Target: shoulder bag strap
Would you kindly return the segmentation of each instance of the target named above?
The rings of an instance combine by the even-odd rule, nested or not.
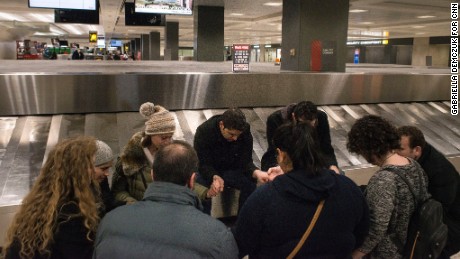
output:
[[[295,257],[295,256],[301,248],[310,234],[317,220],[318,219],[324,204],[325,200],[321,200],[311,221],[306,231],[303,235],[301,239],[297,245],[287,258],[287,259],[291,259]]]

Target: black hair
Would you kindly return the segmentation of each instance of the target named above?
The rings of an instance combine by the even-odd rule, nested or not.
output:
[[[421,130],[414,126],[402,126],[397,129],[399,137],[406,136],[409,138],[409,147],[412,148],[416,148],[414,147],[419,146],[423,149],[426,144],[426,139],[425,141],[424,135]]]
[[[317,119],[318,110],[316,105],[310,101],[304,101],[300,102],[294,107],[292,112],[293,112],[296,119],[303,118],[310,121]]]
[[[397,129],[388,121],[381,117],[373,115],[367,115],[357,120],[353,125],[348,135],[347,149],[351,152],[362,156],[371,163],[374,155],[379,158],[396,149],[400,149],[400,143]]]
[[[248,125],[247,121],[246,123],[246,118],[244,114],[240,109],[236,108],[231,108],[227,110],[222,114],[221,120],[223,123],[225,128],[232,130],[236,130],[243,131],[247,129]]]
[[[171,144],[160,148],[155,155],[153,166],[155,181],[169,182],[184,186],[187,184],[193,172],[197,172],[198,168],[198,158],[195,150],[191,145],[184,141],[174,140]]]
[[[302,169],[306,170],[308,174],[313,176],[318,175],[322,169],[326,168],[326,164],[322,154],[321,153],[318,144],[318,140],[316,131],[309,123],[303,122],[298,123],[288,123],[284,124],[277,129],[274,135],[273,142],[274,146],[287,153],[293,164],[293,170]]]

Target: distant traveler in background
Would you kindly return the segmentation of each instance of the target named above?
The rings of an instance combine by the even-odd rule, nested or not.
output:
[[[406,242],[409,221],[415,209],[415,202],[412,194],[407,185],[401,177],[394,172],[398,172],[405,177],[416,194],[421,194],[423,200],[429,197],[427,189],[428,179],[419,164],[410,158],[400,156],[397,152],[400,148],[399,138],[397,130],[390,122],[378,116],[368,115],[356,121],[348,134],[347,150],[362,156],[370,163],[380,168],[370,179],[365,191],[365,195],[370,211],[370,226],[369,233],[361,247],[354,252],[353,258],[361,258],[367,254],[370,258],[402,258],[403,247]]]
[[[148,120],[145,123],[145,130],[142,132],[135,133],[124,148],[120,157],[116,163],[115,170],[112,180],[112,191],[115,197],[116,202],[133,203],[142,199],[145,191],[148,185],[152,180],[150,173],[154,158],[155,153],[162,147],[170,144],[176,127],[174,118],[172,114],[162,106],[147,102],[141,105],[140,110],[140,114]],[[218,194],[223,188],[221,180],[216,179],[210,189],[200,185],[195,185],[195,190],[201,199],[209,198]]]
[[[125,258],[134,258],[138,259],[151,258],[237,258],[238,250],[233,235],[224,224],[201,211],[201,204],[196,194],[192,191],[198,166],[198,159],[195,151],[189,144],[183,141],[174,141],[169,145],[161,147],[155,154],[152,173],[153,182],[149,184],[142,200],[132,205],[119,207],[106,215],[98,230],[95,245],[94,258],[110,259]]]
[[[240,109],[233,108],[226,110],[223,114],[213,116],[198,127],[194,139],[194,147],[196,150],[200,161],[199,166],[199,176],[197,182],[209,187],[216,177],[223,179],[225,186],[231,187],[240,190],[239,204],[240,209],[249,195],[255,190],[257,181],[263,183],[268,181],[268,177],[267,173],[260,170],[254,165],[252,157],[253,145],[253,139],[250,130],[250,126],[246,121],[245,115]],[[211,203],[205,203],[205,212],[210,213]]]
[[[57,54],[54,49],[53,51],[50,58],[52,60],[56,60],[57,58]]]
[[[80,60],[84,59],[84,55],[81,51],[81,50],[77,48],[72,54],[72,60]]]
[[[117,51],[114,53],[113,60],[121,60],[120,56],[120,52],[118,51]]]
[[[77,259],[92,258],[93,248],[93,242],[99,221],[98,205],[100,201],[98,184],[95,180],[94,160],[97,148],[95,139],[88,137],[78,137],[65,140],[57,144],[55,148],[50,152],[38,177],[27,196],[23,199],[22,204],[7,232],[7,239],[4,251],[7,259],[12,258],[73,258]]]
[[[444,212],[443,219],[448,228],[448,240],[445,248],[443,252],[446,258],[460,251],[460,176],[453,165],[437,150],[432,146],[426,142],[423,134],[418,128],[411,126],[403,126],[398,129],[401,144],[401,149],[397,152],[401,155],[414,159],[419,163],[426,173],[428,177],[428,191],[433,197],[443,205]]]
[[[270,174],[275,169],[279,169],[276,160],[276,151],[272,142],[275,131],[278,127],[287,122],[297,122],[306,121],[310,123],[316,130],[319,141],[320,150],[324,155],[326,159],[326,165],[337,173],[339,173],[338,163],[331,142],[330,130],[327,115],[325,112],[318,110],[315,104],[309,101],[302,101],[302,102],[289,105],[280,110],[276,111],[269,116],[267,120],[267,127],[266,132],[267,136],[268,148],[265,154],[263,155],[261,163],[262,170],[269,171]],[[273,168],[272,171],[268,169]]]
[[[240,213],[234,233],[240,250],[240,257],[249,254],[249,258],[286,258],[296,246],[309,225],[320,201],[324,201],[324,206],[312,231],[299,251],[296,258],[350,258],[354,249],[361,246],[368,233],[369,221],[369,214],[366,202],[361,191],[352,180],[327,168],[326,164],[319,154],[315,130],[305,122],[292,123],[279,127],[274,134],[273,139],[277,162],[285,173],[279,176],[272,182],[258,188],[247,200]]]

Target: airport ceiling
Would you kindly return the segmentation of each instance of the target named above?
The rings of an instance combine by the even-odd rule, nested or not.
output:
[[[125,26],[123,2],[131,2],[135,0],[100,0],[100,25],[94,25],[54,23],[54,13],[53,9],[28,8],[28,0],[0,0],[0,41],[23,39],[40,40],[44,42],[50,42],[50,38],[57,37],[88,46],[88,31],[97,31],[100,36],[104,35],[106,40],[114,39],[129,40],[154,31],[160,32],[162,44],[164,43],[164,27],[142,26]],[[441,0],[350,0],[348,40],[363,40],[387,38],[403,38],[445,36],[450,36],[450,3],[455,1]],[[225,46],[237,43],[262,44],[281,44],[282,0],[195,0],[194,5],[224,6],[225,32]],[[179,47],[192,47],[194,39],[193,16],[167,15],[165,20],[179,22]]]

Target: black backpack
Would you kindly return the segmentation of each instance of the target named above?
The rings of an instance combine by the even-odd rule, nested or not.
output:
[[[392,171],[395,173],[405,182],[413,196],[415,203],[415,209],[411,218],[409,224],[406,242],[404,246],[403,254],[405,258],[428,259],[434,259],[439,257],[446,243],[448,235],[448,231],[447,227],[443,222],[443,211],[442,204],[431,197],[421,201],[422,193],[422,173],[418,171],[419,175],[420,191],[418,198],[412,187],[404,176],[396,171]]]

